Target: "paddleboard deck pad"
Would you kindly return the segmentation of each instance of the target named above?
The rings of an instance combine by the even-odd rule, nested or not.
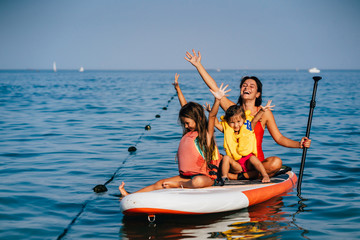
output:
[[[121,200],[121,209],[124,215],[130,216],[133,215],[143,215],[176,214],[187,215],[206,214],[232,211],[242,209],[265,201],[290,190],[295,186],[298,177],[291,171],[271,178],[271,183],[262,183],[261,180],[233,180],[226,182],[224,186],[215,186],[198,189],[176,188],[168,189],[164,189],[148,192],[129,194]]]

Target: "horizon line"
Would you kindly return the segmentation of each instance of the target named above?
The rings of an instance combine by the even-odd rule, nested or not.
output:
[[[306,68],[285,68],[281,69],[257,68],[235,69],[231,68],[227,69],[213,68],[208,68],[207,71],[215,71],[219,72],[224,71],[307,71],[310,69]],[[146,69],[148,68],[140,69],[100,69],[90,68],[92,69],[88,69],[84,70],[84,72],[89,71],[198,71],[195,69]],[[53,69],[47,68],[41,68],[37,69],[35,68],[0,68],[0,71],[53,71]],[[339,71],[346,70],[350,71],[352,70],[357,71],[355,70],[360,70],[360,68],[326,68],[324,69],[319,69],[322,71]],[[65,68],[63,69],[57,69],[56,73],[57,72],[66,71],[75,71],[79,72],[79,69],[69,68]]]

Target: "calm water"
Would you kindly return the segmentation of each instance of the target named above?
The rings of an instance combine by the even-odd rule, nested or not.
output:
[[[283,239],[359,239],[360,205],[360,163],[359,159],[360,123],[360,71],[324,71],[320,74],[323,78],[319,83],[311,133],[312,148],[308,150],[302,186],[302,201],[297,197],[295,190],[248,209],[229,213],[192,217],[159,218],[155,225],[143,218],[129,219],[122,215],[119,208],[118,185],[125,180],[128,191],[134,191],[159,179],[177,174],[177,165],[174,159],[182,131],[177,120],[179,105],[172,84],[175,71],[89,71],[82,73],[66,71],[56,73],[43,71],[0,71],[0,239],[178,239],[187,238],[240,239],[244,238]],[[255,75],[262,79],[264,87],[263,100],[272,99],[276,106],[274,112],[280,131],[287,137],[298,140],[305,134],[313,83],[312,75],[304,71],[212,71],[212,75],[219,83],[223,81],[231,86],[230,99],[236,101],[239,91],[239,78],[244,75]],[[180,71],[179,81],[187,100],[196,101],[202,104],[214,100],[196,71]],[[302,150],[284,148],[276,144],[266,131],[263,148],[266,156],[278,155],[298,174]],[[95,185],[107,183],[108,193],[96,194],[92,189]],[[136,146],[138,150],[131,154],[127,151],[129,146]],[[222,146],[222,135],[217,133],[218,144]],[[148,124],[152,125],[150,132],[143,129]]]

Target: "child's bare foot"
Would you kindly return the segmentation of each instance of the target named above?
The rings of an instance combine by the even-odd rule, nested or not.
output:
[[[271,181],[270,180],[269,176],[264,176],[266,177],[263,177],[262,181],[263,183],[267,183]]]
[[[119,187],[119,190],[121,194],[123,197],[129,195],[129,193],[125,190],[124,185],[125,187],[125,183],[123,181],[122,183]]]
[[[179,182],[171,181],[167,181],[169,182],[165,182],[162,184],[163,188],[179,188],[181,187],[181,183]]]

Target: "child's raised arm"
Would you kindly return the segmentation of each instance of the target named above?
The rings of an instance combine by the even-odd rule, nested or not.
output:
[[[182,92],[178,83],[179,74],[177,72],[175,75],[175,79],[173,84],[175,89],[177,92],[177,94],[181,107],[185,105],[187,102]]]
[[[265,111],[270,110],[274,110],[272,109],[276,106],[274,105],[270,105],[272,101],[273,100],[269,100],[266,105],[265,107],[261,106],[260,105],[260,109],[254,117],[252,121],[251,120],[252,129],[254,129],[257,123],[261,118],[262,116],[265,112]]]
[[[222,83],[220,87],[215,93],[214,91],[210,89],[211,93],[214,95],[215,99],[214,103],[210,112],[209,111],[208,124],[208,129],[207,140],[208,146],[214,134],[214,129],[215,125],[216,117],[220,104],[220,100],[224,97],[229,96],[225,94],[232,90],[231,89],[227,90],[225,89],[229,86],[227,84],[224,88]]]
[[[219,121],[217,117],[215,119],[215,126],[219,131],[223,132],[224,130],[222,125]],[[209,112],[211,111],[211,107],[209,103],[208,105],[207,101],[204,106],[205,109]]]

